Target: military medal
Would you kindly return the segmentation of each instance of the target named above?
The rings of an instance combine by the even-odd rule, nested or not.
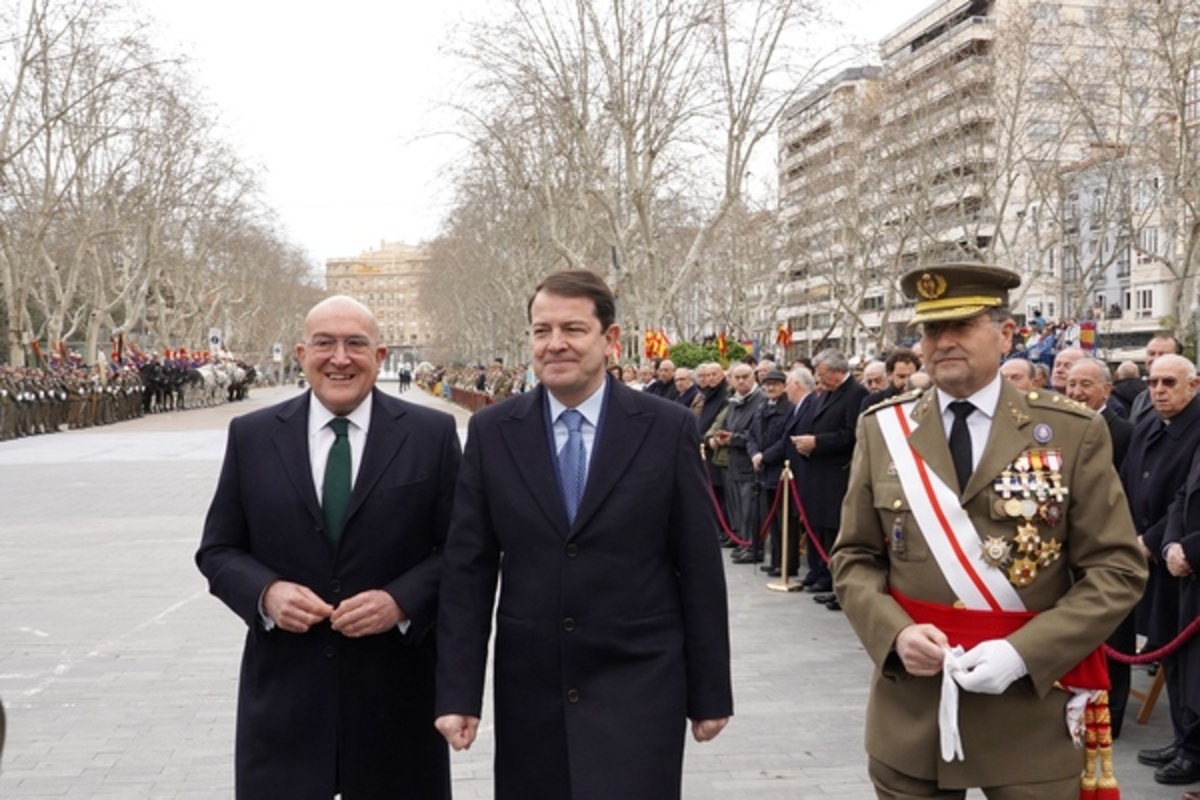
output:
[[[1015,497],[1003,502],[1005,514],[1010,517],[1016,518],[1021,516],[1022,506],[1023,505],[1021,500]]]
[[[1011,557],[1012,543],[1001,537],[997,536],[995,537],[988,537],[983,544],[983,552],[985,560],[991,565],[995,567],[1002,568],[1006,565]]]
[[[1031,585],[1037,574],[1037,563],[1031,559],[1025,558],[1021,558],[1014,561],[1009,568],[1009,581],[1018,587],[1025,587]]]
[[[1063,520],[1065,514],[1062,503],[1055,500],[1050,500],[1040,506],[1038,510],[1038,517],[1049,526],[1054,527],[1060,524]]]
[[[1038,564],[1043,567],[1046,567],[1061,557],[1062,546],[1060,542],[1056,540],[1050,539],[1044,541],[1040,548],[1038,558]]]

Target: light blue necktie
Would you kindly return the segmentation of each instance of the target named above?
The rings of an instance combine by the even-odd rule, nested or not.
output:
[[[558,469],[564,497],[565,506],[569,522],[573,524],[583,494],[586,477],[586,456],[582,434],[582,424],[584,419],[581,413],[573,408],[562,411],[559,418],[568,428],[568,438],[558,455]]]

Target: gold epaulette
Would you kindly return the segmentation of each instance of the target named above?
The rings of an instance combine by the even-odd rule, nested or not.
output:
[[[906,403],[918,399],[924,394],[925,390],[921,388],[916,388],[892,397],[888,398],[870,406],[862,412],[864,416],[875,413],[879,410],[896,405]]]

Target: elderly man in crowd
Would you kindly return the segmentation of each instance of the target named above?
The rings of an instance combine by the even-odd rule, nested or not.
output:
[[[887,384],[887,371],[884,362],[876,360],[871,360],[863,367],[861,382],[868,392],[873,394],[884,390]]]
[[[1067,392],[1069,397],[1101,415],[1107,424],[1112,443],[1114,468],[1119,471],[1129,447],[1134,427],[1125,419],[1118,415],[1109,401],[1112,387],[1112,375],[1104,362],[1089,357],[1076,362],[1068,371]],[[1112,685],[1110,700],[1111,733],[1115,739],[1120,736],[1131,683],[1131,666],[1109,657],[1108,668]],[[1130,612],[1106,642],[1117,651],[1128,654],[1134,652],[1136,645],[1135,613]]]
[[[857,422],[866,390],[850,373],[848,361],[840,351],[828,349],[820,352],[814,357],[815,377],[821,390],[810,424],[801,429],[793,440],[797,453],[808,460],[799,487],[809,520],[819,544],[819,551],[809,556],[809,570],[802,582],[808,592],[825,595],[833,590],[826,558],[820,552],[828,554],[836,537],[841,518],[841,505],[837,500],[845,495],[849,474],[848,470],[855,444]]]
[[[1200,447],[1200,406],[1194,365],[1182,356],[1166,353],[1155,356],[1147,382],[1153,408],[1138,420],[1130,449],[1120,471],[1143,552],[1151,564],[1150,582],[1138,611],[1138,630],[1147,636],[1146,648],[1154,649],[1169,643],[1178,634],[1184,621],[1179,616],[1179,579],[1168,570],[1166,532],[1178,491],[1183,487],[1194,454]],[[1166,784],[1185,784],[1200,780],[1200,724],[1185,708],[1183,691],[1186,679],[1176,654],[1163,659],[1173,730],[1173,741],[1162,747],[1138,751],[1138,762],[1155,767],[1155,781]]]
[[[785,393],[786,374],[777,370],[772,370],[765,375],[760,384],[766,400],[759,405],[747,442],[747,450],[762,487],[759,518],[765,518],[766,513],[773,508],[782,471],[782,463],[764,464],[764,450],[781,440],[792,410],[791,402]],[[772,521],[770,531],[771,549],[776,558],[764,570],[776,577],[780,574],[780,563],[778,558],[779,519],[777,515]],[[796,561],[789,561],[789,574],[794,576],[796,572]]]
[[[1051,388],[1061,394],[1066,394],[1067,376],[1072,365],[1082,359],[1087,357],[1083,350],[1077,347],[1066,347],[1057,353],[1054,359],[1050,380]]]
[[[759,547],[756,496],[758,477],[746,448],[748,435],[758,407],[764,397],[755,381],[753,368],[749,364],[739,363],[731,369],[729,378],[734,392],[729,397],[723,418],[717,420],[706,434],[707,445],[728,461],[725,475],[727,520],[731,528],[747,545],[734,551],[732,558],[735,563],[756,563],[762,560]]]
[[[811,372],[805,367],[797,367],[787,374],[784,389],[791,407],[779,437],[767,445],[762,454],[761,464],[769,476],[773,475],[777,483],[785,460],[789,463],[793,476],[793,481],[799,486],[808,460],[800,456],[792,439],[811,426],[811,419],[817,404],[816,381]],[[801,526],[799,510],[795,503],[789,503],[789,512],[787,548],[788,576],[798,575],[800,538],[806,534]],[[771,569],[767,572],[774,577],[781,575],[783,554],[781,537],[777,536],[771,542]],[[825,598],[828,603],[833,598]]]
[[[1145,367],[1147,374],[1151,371],[1156,360],[1161,356],[1170,354],[1182,355],[1184,351],[1183,344],[1176,338],[1167,334],[1154,336],[1147,344],[1145,351]],[[1130,406],[1129,420],[1136,426],[1143,416],[1154,408],[1151,392],[1145,387],[1133,400]]]
[[[694,380],[692,371],[687,368],[676,368],[674,378],[674,383],[677,394],[675,401],[690,410],[697,419],[703,406],[704,398]]]
[[[1013,358],[1002,362],[1000,369],[1001,375],[1020,391],[1031,391],[1034,387],[1035,367],[1033,363],[1026,359],[1018,358]]]

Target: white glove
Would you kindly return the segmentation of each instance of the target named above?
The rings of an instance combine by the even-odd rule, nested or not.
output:
[[[959,661],[964,652],[961,646],[944,649],[944,657],[940,700],[938,714],[940,749],[942,760],[948,762],[965,760],[962,742],[958,724],[959,688],[955,681],[956,675],[960,672]]]
[[[1027,674],[1027,668],[1023,660],[1016,650],[1006,639],[984,641],[965,653],[958,661],[954,679],[965,690],[978,693],[997,695],[1002,693],[1015,681]]]

